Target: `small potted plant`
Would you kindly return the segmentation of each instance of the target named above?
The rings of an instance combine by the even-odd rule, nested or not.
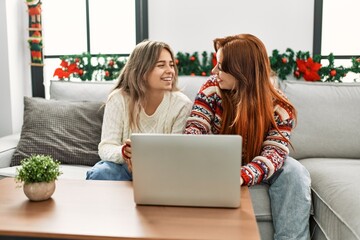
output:
[[[16,173],[15,180],[23,183],[23,189],[25,194],[30,200],[35,201],[41,201],[49,199],[55,191],[55,181],[62,173],[59,168],[60,162],[54,159],[48,155],[31,155],[31,156],[22,160],[20,167],[16,169]]]

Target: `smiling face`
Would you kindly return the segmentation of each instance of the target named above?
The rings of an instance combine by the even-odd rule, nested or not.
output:
[[[231,90],[235,89],[236,83],[237,82],[236,78],[232,75],[228,73],[226,73],[222,70],[222,66],[221,66],[223,59],[223,52],[221,47],[219,50],[218,48],[216,55],[217,59],[217,63],[215,67],[212,69],[212,73],[216,75],[217,76],[217,80],[221,89],[227,90]]]
[[[148,86],[147,90],[150,91],[171,91],[174,80],[175,74],[175,64],[173,60],[169,51],[165,49],[162,49],[159,58],[156,63],[154,68],[151,70],[147,76],[147,86]]]

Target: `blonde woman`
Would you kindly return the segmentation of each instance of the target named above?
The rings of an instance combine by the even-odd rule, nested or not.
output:
[[[162,42],[146,40],[138,44],[131,54],[119,77],[118,84],[110,94],[106,103],[102,128],[101,142],[99,144],[99,155],[102,160],[93,166],[87,173],[87,179],[98,180],[132,180],[131,165],[131,144],[130,137],[131,133],[183,133],[186,120],[191,110],[192,103],[187,96],[180,92],[177,87],[178,72],[175,63],[174,55],[169,45]]]

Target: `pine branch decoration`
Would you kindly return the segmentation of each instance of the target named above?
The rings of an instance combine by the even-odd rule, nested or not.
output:
[[[291,76],[297,79],[304,79],[308,81],[341,82],[343,78],[350,72],[360,74],[360,57],[351,57],[352,66],[347,68],[342,66],[334,66],[335,59],[332,53],[325,58],[318,55],[310,56],[309,51],[299,51],[295,52],[288,47],[285,52],[282,53],[275,49],[269,57],[270,65],[273,72],[277,75],[279,79],[284,80]],[[60,58],[61,62],[60,67],[55,70],[54,75],[61,80],[69,80],[75,78],[85,81],[108,81],[115,80],[126,63],[127,56],[112,54],[99,54],[95,56],[87,53],[76,55],[69,55]],[[216,53],[203,51],[200,58],[198,51],[191,54],[187,52],[177,52],[176,57],[176,64],[179,71],[179,75],[202,76],[209,76],[216,63]],[[328,64],[324,65],[320,64],[322,59],[328,60]]]

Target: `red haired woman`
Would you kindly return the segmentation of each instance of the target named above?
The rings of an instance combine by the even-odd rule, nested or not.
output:
[[[269,59],[264,44],[255,36],[248,34],[237,35],[214,39],[214,43],[217,59],[217,64],[213,70],[213,75],[202,87],[198,93],[193,106],[191,116],[187,119],[185,134],[237,134],[243,136],[243,164],[240,175],[240,181],[242,185],[269,184],[269,190],[274,228],[275,230],[274,239],[309,239],[309,221],[311,205],[310,186],[311,181],[307,170],[298,162],[289,156],[290,134],[295,124],[296,116],[296,110],[280,90],[276,89],[271,80],[271,71]]]

